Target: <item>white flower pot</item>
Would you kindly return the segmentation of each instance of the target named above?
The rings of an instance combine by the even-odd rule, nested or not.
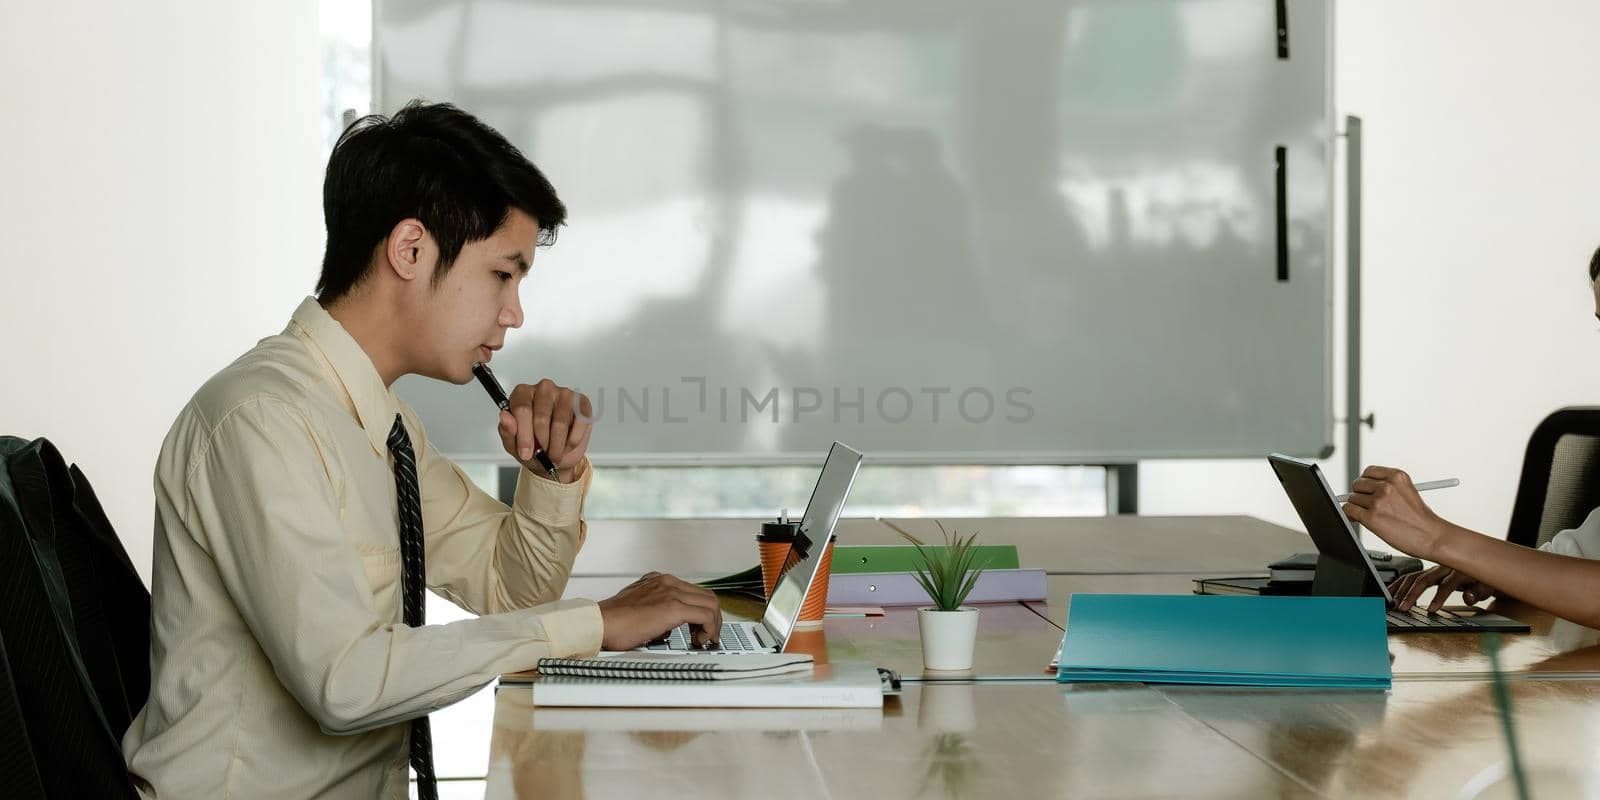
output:
[[[918,610],[918,616],[924,665],[928,670],[970,670],[972,665],[979,609],[964,606],[955,611],[939,611],[933,608],[922,608]]]

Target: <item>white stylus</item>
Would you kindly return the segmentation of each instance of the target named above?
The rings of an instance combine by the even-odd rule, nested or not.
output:
[[[1453,478],[1424,482],[1415,484],[1414,488],[1419,492],[1459,486],[1460,482],[1459,479]],[[1336,501],[1342,503],[1347,501],[1350,496],[1348,493],[1335,496]]]

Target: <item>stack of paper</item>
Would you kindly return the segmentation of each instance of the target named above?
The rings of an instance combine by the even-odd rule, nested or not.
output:
[[[1291,597],[1103,595],[1073,594],[1059,659],[1059,682],[1134,682],[1306,687],[1389,688],[1391,682],[1384,600],[1368,597]]]

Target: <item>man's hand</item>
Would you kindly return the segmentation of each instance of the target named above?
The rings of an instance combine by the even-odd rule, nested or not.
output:
[[[1342,509],[1351,521],[1364,526],[1392,546],[1412,555],[1429,560],[1437,560],[1434,556],[1439,541],[1448,533],[1451,526],[1432,511],[1422,500],[1409,475],[1401,470],[1371,465],[1352,485],[1350,494]]]
[[[542,448],[559,471],[561,483],[571,483],[577,478],[573,471],[584,459],[590,439],[593,417],[589,398],[546,378],[533,385],[519,384],[509,394],[510,411],[501,411],[498,430],[506,452],[534,473],[543,476],[547,473],[534,457],[534,448]]]
[[[690,623],[694,644],[702,647],[719,639],[722,623],[721,607],[714,593],[670,575],[652,572],[647,574],[612,597],[598,602],[604,625],[602,649],[613,651],[627,650],[657,639],[684,622]]]
[[[1441,608],[1452,593],[1458,590],[1462,592],[1466,604],[1473,605],[1497,595],[1498,591],[1464,573],[1442,565],[1402,576],[1389,585],[1391,594],[1394,598],[1397,610],[1404,611],[1410,609],[1425,590],[1433,585],[1439,587],[1427,608],[1428,613],[1435,613]]]

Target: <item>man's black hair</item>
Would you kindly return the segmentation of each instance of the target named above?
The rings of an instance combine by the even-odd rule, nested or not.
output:
[[[1600,277],[1600,248],[1597,248],[1591,259],[1589,266],[1589,273],[1592,283]]]
[[[323,201],[328,240],[316,293],[325,306],[345,296],[366,274],[376,248],[402,219],[417,218],[439,246],[439,263],[432,280],[437,286],[466,244],[488,238],[501,226],[513,208],[533,216],[540,228],[539,247],[554,243],[557,228],[565,222],[566,210],[548,179],[503,136],[468,113],[448,103],[426,104],[418,99],[391,116],[372,115],[356,120],[344,131],[333,150],[326,170]]]

